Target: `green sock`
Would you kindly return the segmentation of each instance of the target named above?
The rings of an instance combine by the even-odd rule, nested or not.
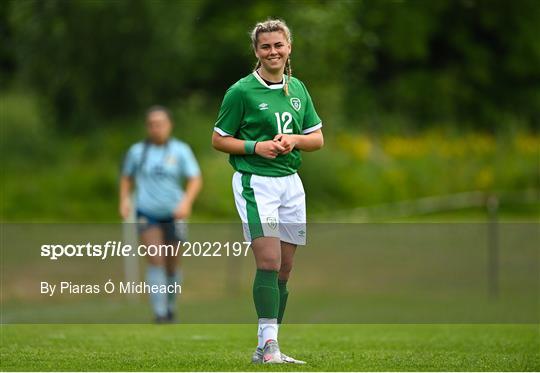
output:
[[[280,295],[278,287],[278,272],[266,270],[257,269],[256,275],[254,280],[253,289],[253,297],[257,314],[259,319],[262,318],[275,319],[278,317],[278,313],[280,301]]]
[[[278,324],[281,324],[285,310],[289,293],[286,284],[287,286],[287,280],[278,280],[279,296],[279,308],[278,319]]]

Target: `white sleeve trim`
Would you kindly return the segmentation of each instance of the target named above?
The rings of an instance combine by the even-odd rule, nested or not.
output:
[[[304,130],[303,129],[303,134],[308,134],[317,130],[321,128],[322,128],[322,122],[320,123],[315,125]]]
[[[229,134],[221,129],[217,127],[214,127],[214,131],[221,135],[222,136],[229,136],[229,137],[233,135]]]

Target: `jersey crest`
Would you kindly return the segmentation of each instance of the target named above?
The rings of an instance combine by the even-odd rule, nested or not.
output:
[[[277,219],[274,217],[267,217],[267,221],[268,225],[272,230],[276,230],[276,229],[278,225]]]
[[[290,102],[293,108],[297,111],[299,111],[301,108],[301,102],[299,98],[294,97],[290,99]]]
[[[177,162],[175,157],[174,155],[170,155],[166,157],[165,162],[166,164],[171,165],[176,165]]]

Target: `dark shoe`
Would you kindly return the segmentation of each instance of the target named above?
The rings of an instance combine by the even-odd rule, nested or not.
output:
[[[168,316],[156,316],[154,320],[155,323],[158,324],[165,324],[170,323]]]
[[[175,323],[176,321],[176,317],[174,312],[170,311],[168,311],[166,317],[169,323]]]

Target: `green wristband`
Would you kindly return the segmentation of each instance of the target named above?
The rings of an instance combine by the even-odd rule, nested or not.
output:
[[[254,154],[255,152],[255,148],[257,141],[246,140],[244,143],[244,146],[246,154]]]

